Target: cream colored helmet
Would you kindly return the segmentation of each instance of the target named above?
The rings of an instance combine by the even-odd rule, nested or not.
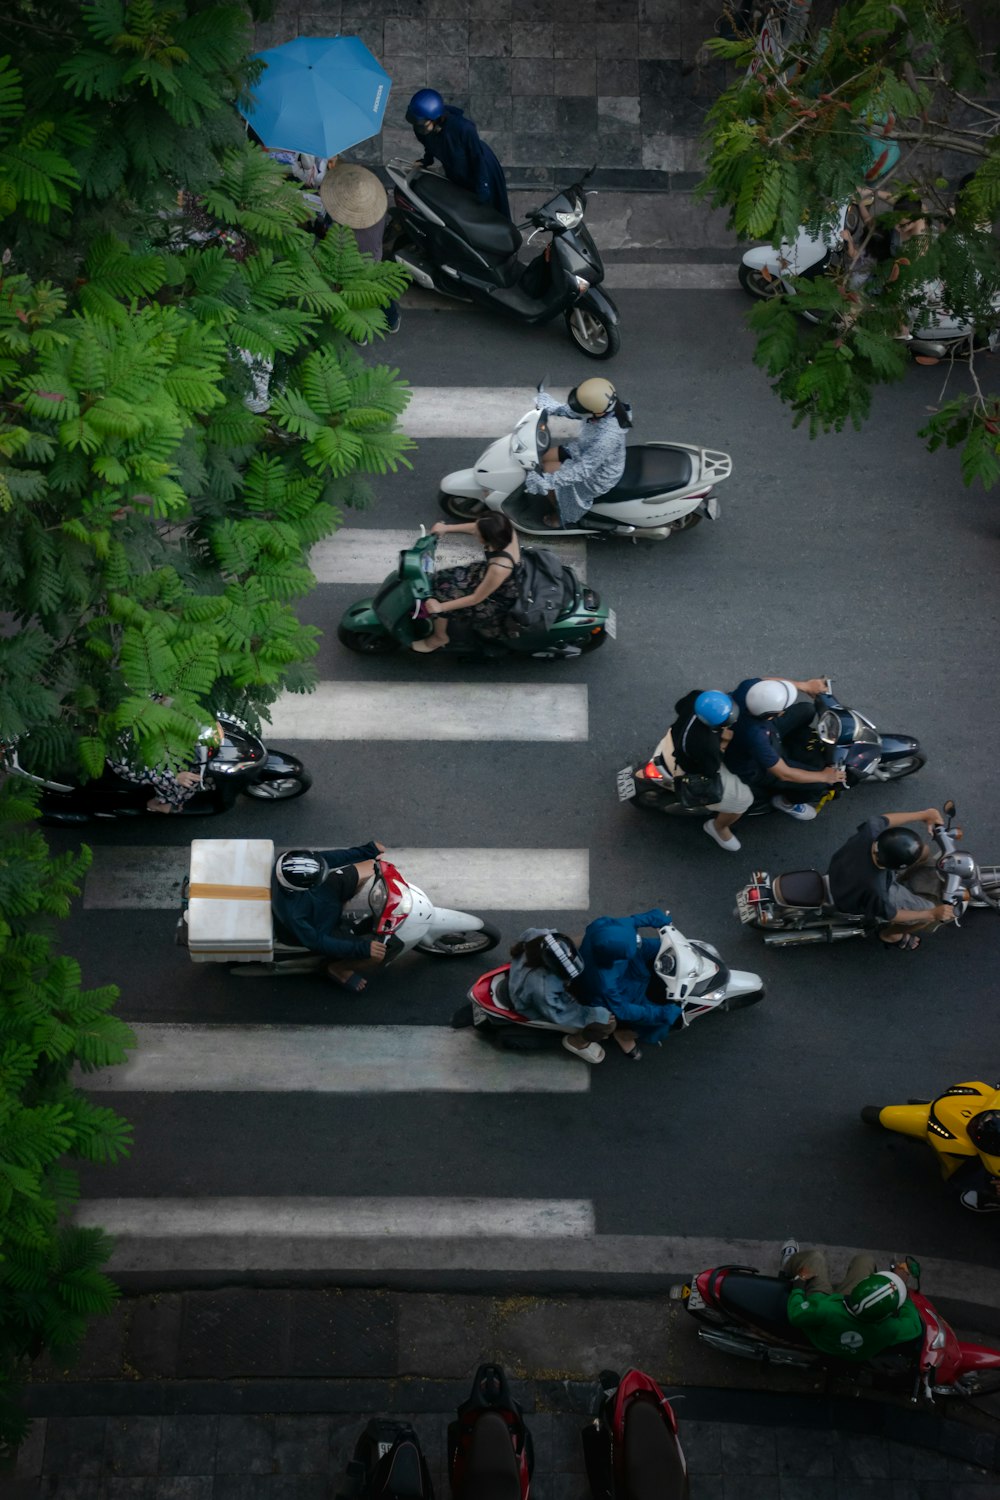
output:
[[[603,416],[611,410],[618,400],[617,392],[611,382],[604,378],[595,377],[586,380],[568,394],[567,404],[581,415],[585,412],[598,416]]]

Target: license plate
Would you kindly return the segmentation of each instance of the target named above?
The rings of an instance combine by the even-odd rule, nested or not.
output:
[[[617,788],[619,800],[623,802],[631,800],[635,797],[636,787],[632,767],[626,767],[617,774]]]
[[[605,631],[607,635],[613,639],[617,639],[617,619],[615,609],[609,609],[605,623]]]
[[[711,520],[716,520],[720,513],[720,507],[718,499],[714,495],[710,495],[705,502],[705,512],[707,517]]]
[[[689,1309],[700,1310],[704,1309],[706,1305],[696,1286],[693,1285],[686,1289],[686,1295],[685,1300]]]
[[[756,922],[757,918],[758,905],[750,902],[745,889],[737,894],[737,907],[740,920],[745,924],[752,924]]]

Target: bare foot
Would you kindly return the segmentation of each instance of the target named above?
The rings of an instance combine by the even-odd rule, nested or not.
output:
[[[170,814],[178,810],[171,804],[157,799],[153,799],[146,803],[146,811],[165,814]]]

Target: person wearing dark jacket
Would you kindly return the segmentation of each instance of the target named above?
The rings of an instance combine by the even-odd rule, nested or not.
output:
[[[716,814],[704,824],[704,831],[722,848],[730,852],[739,852],[741,844],[731,828],[752,805],[753,795],[749,787],[723,764],[723,755],[733,736],[733,727],[739,716],[739,710],[728,694],[715,689],[690,691],[674,705],[677,718],[665,737],[660,752],[671,775],[682,773],[716,781],[719,790],[716,800],[705,802],[705,810]]]
[[[481,139],[474,123],[459,107],[446,104],[438,91],[422,88],[411,99],[406,112],[406,117],[424,150],[422,165],[429,168],[436,159],[440,163],[448,179],[457,186],[473,194],[479,204],[488,204],[507,218],[511,217],[504,171],[493,151]]]
[[[598,917],[586,929],[579,950],[585,969],[579,983],[579,996],[588,1004],[605,1006],[616,1017],[615,1041],[633,1062],[641,1058],[639,1039],[657,1044],[678,1022],[683,1012],[675,1003],[651,998],[649,993],[654,975],[654,963],[659,950],[659,938],[640,936],[642,928],[659,928],[670,924],[670,915],[659,908],[624,918]]]
[[[368,982],[353,971],[358,961],[384,961],[386,945],[377,940],[349,935],[340,926],[344,905],[374,873],[374,860],[386,847],[374,840],[358,847],[324,850],[291,850],[280,855],[274,865],[271,881],[271,905],[276,937],[332,959],[327,971],[330,978],[353,993],[361,993]]]

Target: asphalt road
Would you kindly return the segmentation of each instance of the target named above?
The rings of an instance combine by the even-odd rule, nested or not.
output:
[[[863,1128],[859,1106],[928,1096],[963,1078],[1000,1078],[995,1012],[1000,923],[982,912],[910,955],[883,953],[873,942],[769,952],[734,919],[734,891],[753,868],[824,867],[827,855],[866,815],[957,800],[969,848],[985,863],[1000,863],[1000,807],[995,794],[1000,705],[996,691],[998,538],[996,500],[964,489],[952,454],[926,455],[914,432],[944,383],[941,371],[912,368],[904,385],[879,397],[867,429],[813,441],[792,426],[752,363],[743,296],[735,291],[620,293],[624,347],[610,374],[637,411],[633,440],[688,439],[731,452],[735,472],[720,492],[722,518],[662,544],[590,543],[589,579],[618,610],[619,640],[580,662],[476,668],[475,681],[587,683],[590,740],[560,745],[499,743],[487,718],[479,742],[312,743],[299,747],[317,778],[308,798],[276,809],[247,803],[200,834],[265,835],[287,845],[378,836],[388,844],[590,848],[591,914],[635,912],[663,901],[684,933],[716,942],[730,965],[760,971],[769,987],[766,1003],[739,1015],[711,1017],[631,1066],[612,1048],[585,1095],[104,1095],[136,1121],[136,1146],[130,1162],[83,1174],[87,1195],[383,1195],[456,1194],[593,1199],[600,1233],[737,1236],[878,1245],[992,1264],[999,1225],[961,1213],[943,1198],[929,1152]],[[885,728],[918,735],[930,760],[913,781],[852,793],[806,826],[776,814],[744,825],[742,855],[722,854],[693,823],[676,824],[618,806],[613,773],[652,747],[671,719],[674,700],[693,685],[728,687],[752,673],[831,674],[839,694]],[[170,912],[79,912],[66,924],[66,949],[82,958],[87,982],[120,984],[129,1020],[445,1024],[482,963],[405,960],[360,1001],[307,977],[250,985],[190,964],[173,946]],[[560,326],[534,332],[458,311],[411,313],[384,352],[415,385],[568,385],[602,370],[577,359]],[[437,478],[472,461],[481,441],[426,441],[408,470],[376,483],[376,505],[349,525],[396,528],[437,519]],[[334,628],[341,611],[366,588],[323,585],[302,612],[325,630],[319,675],[344,681],[469,681],[471,669],[453,661],[359,660],[339,647]],[[92,829],[90,844],[186,844],[191,824],[150,819],[141,825]],[[496,916],[509,940],[539,912]]]

